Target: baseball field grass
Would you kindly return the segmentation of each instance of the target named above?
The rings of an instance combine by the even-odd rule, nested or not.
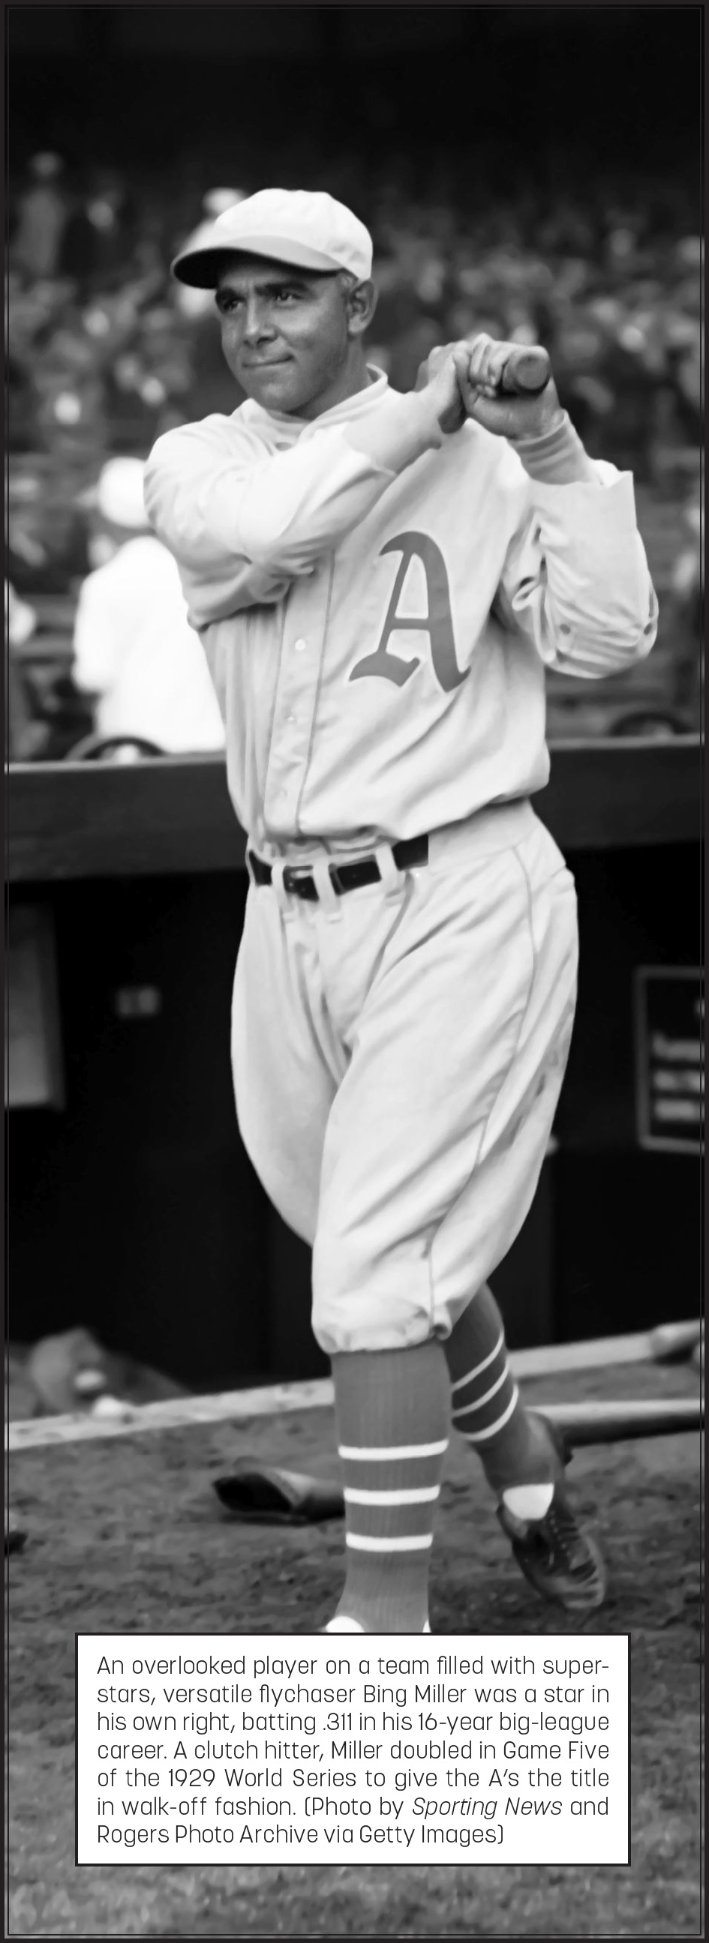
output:
[[[700,1884],[700,1452],[698,1436],[687,1433],[578,1451],[570,1468],[577,1502],[603,1540],[612,1577],[608,1603],[583,1630],[630,1633],[632,1676],[632,1861],[622,1867],[535,1866],[462,1864],[431,1866],[74,1866],[74,1634],[79,1631],[307,1634],[331,1616],[341,1577],[342,1523],[299,1528],[238,1525],[222,1513],[211,1484],[238,1454],[325,1476],[333,1472],[334,1426],[329,1408],[289,1416],[149,1432],[102,1441],[23,1450],[12,1458],[12,1508],[28,1533],[25,1550],[9,1559],[9,1936],[447,1936],[702,1937]],[[476,1463],[457,1445],[449,1454],[434,1555],[431,1619],[433,1633],[533,1635],[580,1631],[578,1626],[541,1606],[516,1570]],[[526,1383],[530,1402],[696,1395],[697,1375],[690,1365],[665,1369],[640,1365]]]

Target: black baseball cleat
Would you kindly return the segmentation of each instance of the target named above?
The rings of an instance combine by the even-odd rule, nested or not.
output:
[[[520,1519],[501,1499],[497,1512],[500,1523],[510,1541],[514,1557],[525,1576],[542,1598],[563,1607],[569,1613],[581,1615],[599,1607],[606,1597],[607,1575],[601,1552],[589,1534],[579,1523],[569,1503],[564,1484],[563,1468],[572,1456],[563,1438],[546,1420],[541,1418],[554,1444],[560,1465],[550,1506],[540,1519]]]

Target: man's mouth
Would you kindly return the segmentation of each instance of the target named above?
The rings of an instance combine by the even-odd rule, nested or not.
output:
[[[242,369],[252,371],[264,371],[281,367],[292,360],[289,356],[285,356],[277,359],[246,361],[242,361]]]

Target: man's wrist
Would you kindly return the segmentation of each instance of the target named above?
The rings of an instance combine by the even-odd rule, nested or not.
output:
[[[599,475],[566,411],[561,411],[556,423],[542,434],[511,440],[528,475],[540,484],[559,485],[578,483],[600,484]]]
[[[567,414],[561,406],[556,406],[553,411],[550,422],[543,422],[540,428],[531,433],[526,431],[518,434],[508,434],[509,442],[517,448],[524,447],[528,448],[539,447],[544,443],[557,437],[569,422]]]

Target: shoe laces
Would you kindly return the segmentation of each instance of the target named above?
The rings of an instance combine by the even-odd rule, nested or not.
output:
[[[565,1568],[573,1580],[579,1585],[596,1583],[597,1567],[592,1551],[586,1546],[582,1533],[572,1511],[565,1502],[554,1499],[546,1517],[542,1522],[550,1556]]]
[[[548,1547],[551,1552],[568,1560],[570,1554],[579,1543],[580,1535],[576,1519],[568,1506],[557,1492],[545,1516],[536,1524],[531,1526],[529,1535],[532,1540],[536,1539]]]

